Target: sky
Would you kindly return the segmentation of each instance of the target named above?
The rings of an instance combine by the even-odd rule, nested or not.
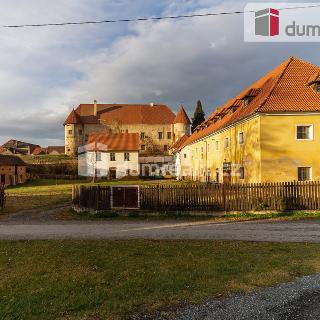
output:
[[[0,28],[0,144],[11,138],[44,145],[64,145],[64,133],[63,122],[72,109],[81,103],[92,103],[95,98],[100,103],[163,103],[169,105],[175,112],[182,103],[191,118],[198,98],[202,101],[206,115],[241,91],[264,74],[292,55],[320,65],[319,43],[244,43],[243,38],[243,15],[226,16],[173,20],[60,27],[9,29]],[[243,10],[247,2],[240,0],[112,0],[0,0],[0,25],[131,18],[212,12]]]

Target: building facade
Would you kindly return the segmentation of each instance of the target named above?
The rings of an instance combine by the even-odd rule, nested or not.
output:
[[[291,57],[267,74],[237,96],[229,101],[221,108],[216,109],[203,124],[197,127],[195,132],[188,138],[178,152],[182,154],[188,152],[190,156],[189,169],[177,177],[203,181],[212,181],[230,183],[247,183],[316,180],[320,180],[320,163],[319,159],[320,143],[320,68],[296,58]]]
[[[5,186],[14,185],[24,183],[26,182],[28,178],[27,173],[27,166],[21,158],[17,156],[7,155],[0,155],[0,183]]]
[[[127,176],[139,176],[139,135],[136,133],[122,133],[114,134],[94,133],[89,135],[88,143],[81,151],[78,156],[79,168],[79,175],[90,177],[114,179],[120,179]]]
[[[99,132],[111,134],[120,133],[138,133],[139,137],[139,151],[143,154],[167,154],[170,147],[175,141],[185,134],[188,134],[190,130],[190,121],[182,105],[176,116],[167,105],[148,104],[150,105],[124,104],[98,104],[95,100],[94,104],[81,104],[69,114],[64,124],[65,130],[65,153],[68,155],[76,155],[79,147],[87,144],[90,134]]]

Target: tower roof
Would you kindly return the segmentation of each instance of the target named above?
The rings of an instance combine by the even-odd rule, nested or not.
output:
[[[191,123],[191,122],[183,106],[184,105],[181,105],[177,114],[173,122],[174,124],[179,123],[187,124],[190,125]]]
[[[73,109],[67,118],[64,123],[64,125],[73,124],[81,124],[82,122],[80,116],[76,113],[77,112]]]

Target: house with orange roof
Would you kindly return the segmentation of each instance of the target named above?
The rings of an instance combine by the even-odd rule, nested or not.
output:
[[[79,167],[79,175],[91,177],[114,179],[119,179],[128,176],[139,176],[139,160],[140,138],[138,133],[93,133],[89,135],[87,144],[79,149],[78,159]]]
[[[180,174],[179,178],[189,178],[202,181],[212,181],[230,183],[245,183],[318,180],[320,179],[320,163],[319,159],[320,143],[320,67],[293,57],[291,57],[282,63],[211,114],[208,119],[198,126],[193,134],[180,145],[174,153],[185,153],[187,149],[190,155],[189,166]]]
[[[90,134],[99,132],[112,134],[119,133],[138,133],[139,137],[139,152],[146,155],[161,154],[167,154],[170,146],[182,136],[190,133],[190,121],[182,105],[176,115],[168,106],[161,104],[99,104],[95,100],[93,104],[81,104],[75,109],[71,111],[64,123],[65,131],[65,153],[68,155],[77,155],[78,148],[88,143]]]

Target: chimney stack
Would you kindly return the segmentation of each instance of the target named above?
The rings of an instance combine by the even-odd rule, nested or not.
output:
[[[94,116],[97,116],[98,109],[97,111],[98,107],[97,104],[97,100],[94,100]]]

